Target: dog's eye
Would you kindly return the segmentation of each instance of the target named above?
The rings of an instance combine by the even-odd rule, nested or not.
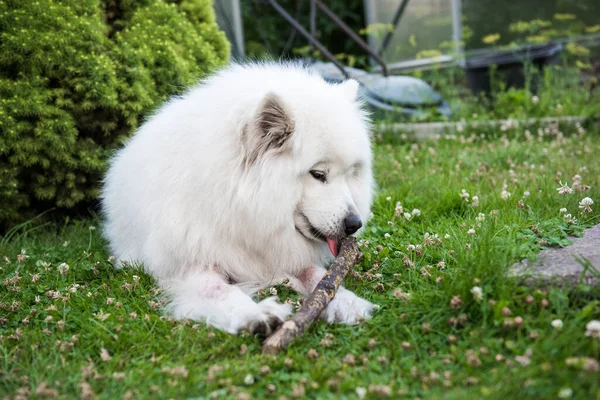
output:
[[[315,170],[311,170],[310,173],[313,177],[321,182],[326,182],[327,176],[325,172],[323,171]]]

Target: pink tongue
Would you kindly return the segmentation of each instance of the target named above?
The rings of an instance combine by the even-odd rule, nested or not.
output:
[[[327,238],[327,243],[330,250],[334,257],[337,257],[338,253],[338,241],[332,238]]]

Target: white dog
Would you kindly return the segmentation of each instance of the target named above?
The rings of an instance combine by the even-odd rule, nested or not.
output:
[[[373,188],[369,120],[357,97],[358,83],[352,79],[340,84],[328,84],[320,77],[297,64],[266,64],[233,65],[217,73],[182,96],[171,100],[146,122],[111,161],[102,192],[105,233],[113,253],[121,263],[142,262],[146,271],[152,275],[171,297],[168,309],[175,317],[202,320],[215,327],[233,333],[243,330],[266,335],[291,313],[290,304],[281,304],[273,297],[257,303],[250,296],[253,291],[288,278],[296,290],[307,296],[325,273],[324,265],[337,253],[339,238],[356,233],[369,218]],[[328,322],[354,324],[370,317],[374,305],[341,287],[322,315]]]

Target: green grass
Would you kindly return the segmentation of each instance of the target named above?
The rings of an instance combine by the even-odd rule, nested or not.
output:
[[[545,135],[533,132],[530,140],[518,129],[481,138],[464,132],[462,137],[413,144],[385,136],[375,145],[375,163],[379,189],[373,209],[374,216],[361,238],[365,256],[355,275],[346,278],[346,286],[381,306],[371,321],[354,327],[317,323],[281,356],[262,356],[258,339],[249,335],[232,336],[206,327],[201,323],[170,321],[160,310],[161,297],[151,278],[139,270],[114,270],[109,262],[96,220],[67,222],[62,226],[28,223],[6,236],[0,245],[0,336],[0,395],[34,397],[37,389],[62,398],[88,397],[90,390],[101,398],[281,398],[358,398],[357,388],[366,388],[366,398],[390,397],[463,399],[493,398],[497,399],[554,398],[571,390],[573,398],[600,398],[599,373],[565,363],[568,357],[600,358],[600,340],[585,336],[587,322],[600,319],[599,289],[585,286],[531,288],[505,276],[508,265],[523,257],[534,257],[542,245],[567,245],[569,237],[600,221],[600,138],[596,131],[582,135],[574,129],[565,130],[564,137],[549,129]],[[576,173],[591,190],[558,195],[558,181],[572,183]],[[585,196],[595,200],[592,213],[580,213],[578,203]],[[421,216],[395,217],[396,201],[409,213],[418,208]],[[564,207],[578,220],[573,224],[566,223],[559,210]],[[277,287],[280,299],[299,297],[285,287]],[[440,243],[426,245],[424,234],[439,235]],[[482,288],[482,300],[477,302],[470,290],[475,286]],[[550,325],[555,318],[563,321],[562,330]],[[504,183],[511,196],[504,200],[501,195]],[[463,188],[470,195],[468,203],[459,196]],[[472,196],[479,196],[479,207],[473,207]]]
[[[410,74],[424,80],[440,93],[449,104],[452,110],[452,115],[448,117],[443,116],[435,111],[427,112],[416,120],[429,121],[442,121],[446,120],[457,121],[467,120],[472,121],[486,121],[500,119],[522,119],[571,116],[594,117],[600,113],[600,91],[593,89],[598,84],[595,77],[583,83],[582,76],[586,71],[574,65],[574,61],[564,57],[562,64],[549,66],[540,71],[529,65],[524,65],[526,79],[523,88],[506,87],[505,79],[496,67],[492,67],[490,73],[490,96],[481,95],[477,96],[468,90],[466,71],[461,68],[434,68],[429,71],[416,71]]]

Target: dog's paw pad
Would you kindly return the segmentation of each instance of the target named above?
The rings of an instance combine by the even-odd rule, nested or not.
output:
[[[283,323],[283,320],[275,316],[272,315],[268,318],[267,323],[268,325],[273,332],[279,328]]]
[[[254,320],[249,323],[245,329],[245,330],[254,335],[256,335],[260,337],[267,337],[271,332],[272,331],[267,321],[258,320]]]
[[[272,334],[283,322],[281,319],[275,316],[271,315],[265,320],[254,320],[249,322],[245,329],[247,331],[254,335],[261,337],[266,337]]]

